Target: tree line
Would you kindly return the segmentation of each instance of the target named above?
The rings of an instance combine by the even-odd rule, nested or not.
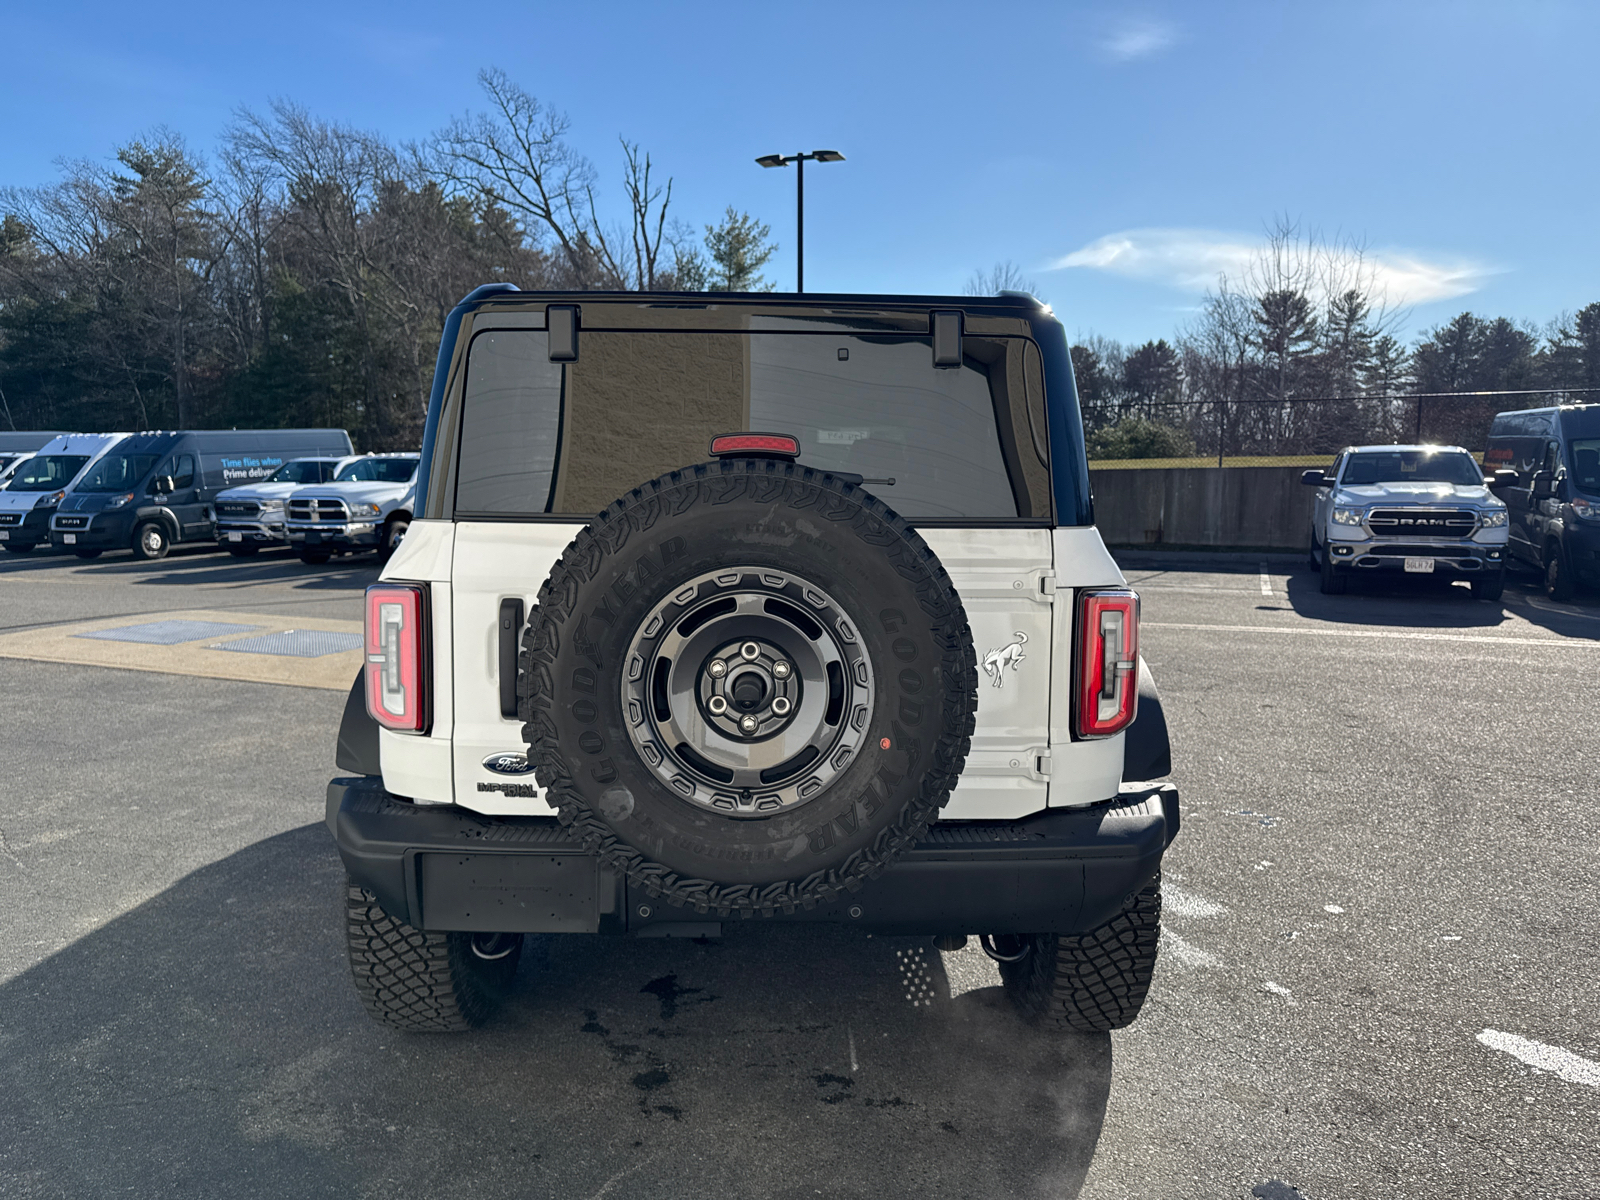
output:
[[[171,131],[160,130],[120,147],[113,163],[64,162],[59,181],[41,188],[0,188],[0,420],[11,428],[114,429],[325,426],[347,428],[362,449],[410,449],[418,445],[443,319],[463,293],[484,282],[507,281],[525,289],[771,291],[761,271],[776,250],[768,226],[730,206],[718,221],[693,228],[673,208],[672,182],[637,144],[619,137],[620,186],[604,187],[598,168],[572,144],[570,119],[494,69],[479,74],[486,107],[450,121],[427,140],[405,144],[317,117],[289,101],[237,113],[211,162]]]
[[[1237,279],[1222,279],[1206,296],[1197,315],[1174,336],[1129,346],[1098,336],[1085,336],[1070,348],[1092,458],[1329,454],[1349,444],[1432,441],[1482,448],[1495,412],[1561,402],[1600,401],[1600,302],[1542,325],[1466,311],[1403,345],[1396,333],[1406,313],[1388,302],[1379,273],[1357,242],[1327,242],[1279,221],[1258,257]],[[1007,286],[1033,290],[1015,266],[1002,263],[987,273],[975,273],[967,291],[991,294]],[[1473,397],[1475,392],[1528,393]]]

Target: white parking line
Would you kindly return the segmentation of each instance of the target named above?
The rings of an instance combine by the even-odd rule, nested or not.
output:
[[[1510,1055],[1538,1070],[1549,1072],[1568,1082],[1600,1088],[1600,1064],[1563,1049],[1504,1032],[1486,1028],[1477,1035],[1477,1040],[1484,1045]]]
[[[1483,636],[1439,633],[1309,628],[1297,626],[1241,625],[1157,622],[1140,622],[1143,629],[1159,628],[1261,634],[1283,634],[1330,637],[1364,637],[1368,638],[1498,644],[1512,646],[1546,646],[1568,648],[1600,648],[1600,641],[1584,638],[1523,638],[1504,636]]]
[[[1260,573],[1259,577],[1261,596],[1270,597],[1274,594],[1268,572],[1268,564],[1262,563],[1260,566]]]

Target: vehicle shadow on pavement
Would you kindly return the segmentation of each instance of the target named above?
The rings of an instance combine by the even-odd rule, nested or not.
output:
[[[234,557],[207,547],[178,547],[165,559],[143,562],[123,553],[85,561],[71,555],[37,553],[2,564],[11,570],[0,572],[0,578],[7,574],[45,572],[71,567],[76,575],[137,585],[166,586],[191,583],[216,586],[286,583],[306,589],[354,589],[376,581],[381,564],[373,554],[334,558],[324,565],[303,564],[296,555],[285,551],[271,551],[245,558]]]
[[[0,987],[0,1122],[11,1131],[0,1150],[0,1194],[573,1197],[605,1194],[662,1197],[1077,1196],[1094,1152],[1109,1095],[1113,1051],[1109,1036],[1043,1037],[1020,1025],[995,987],[950,998],[940,958],[925,939],[871,938],[847,928],[730,926],[724,940],[530,937],[514,993],[491,1027],[463,1036],[404,1036],[368,1021],[349,983],[338,922],[342,869],[320,823],[275,836],[199,871]]]
[[[1335,623],[1460,630],[1497,628],[1508,619],[1501,602],[1476,599],[1466,585],[1448,585],[1441,579],[1408,579],[1399,575],[1355,577],[1350,582],[1347,594],[1327,596],[1320,591],[1320,576],[1304,567],[1286,578],[1287,598],[1298,616]]]
[[[1442,580],[1371,576],[1354,579],[1347,594],[1331,596],[1321,594],[1318,574],[1303,570],[1287,577],[1287,597],[1298,616],[1343,624],[1417,627],[1426,629],[1485,630],[1501,627],[1513,616],[1563,636],[1593,639],[1600,638],[1600,613],[1591,596],[1581,596],[1577,602],[1559,603],[1546,599],[1537,576],[1516,570],[1508,573],[1501,601],[1475,599],[1465,584],[1446,585]]]

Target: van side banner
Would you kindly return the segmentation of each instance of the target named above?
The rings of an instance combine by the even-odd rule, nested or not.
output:
[[[261,456],[259,457],[220,457],[224,484],[229,485],[252,482],[267,478],[286,462],[282,457]]]

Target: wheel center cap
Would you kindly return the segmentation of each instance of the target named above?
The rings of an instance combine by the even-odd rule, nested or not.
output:
[[[767,694],[767,686],[765,681],[757,671],[747,671],[738,676],[730,689],[734,706],[744,712],[752,712],[760,707]]]

